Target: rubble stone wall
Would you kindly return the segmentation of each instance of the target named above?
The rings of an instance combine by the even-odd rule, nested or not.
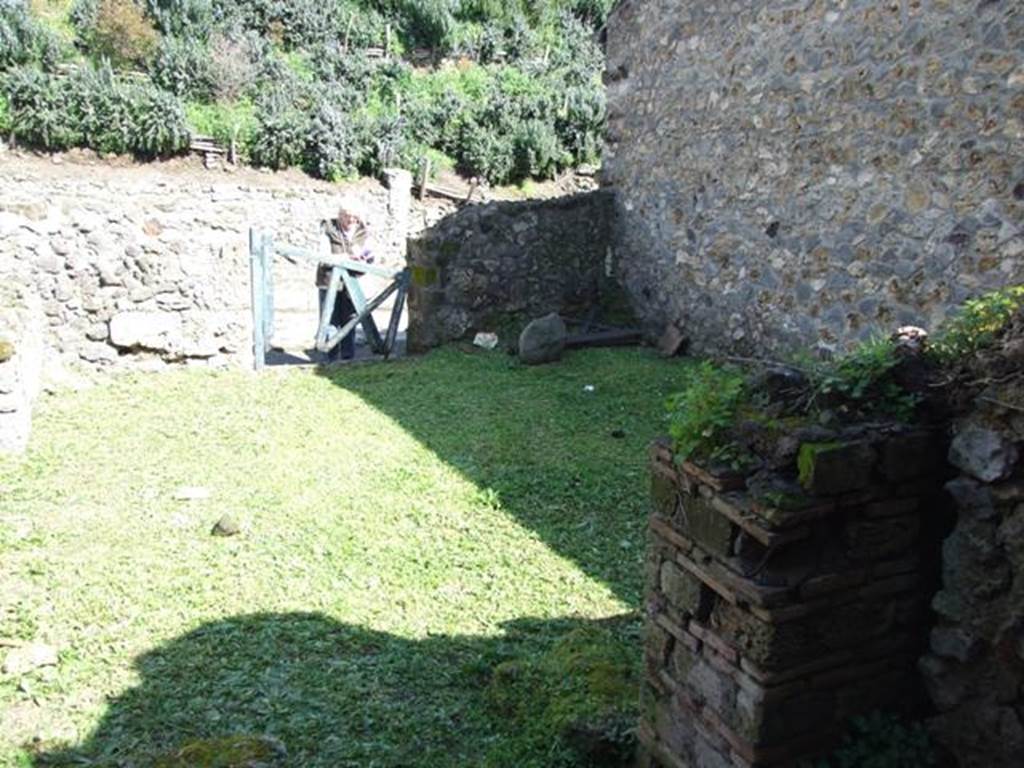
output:
[[[930,635],[928,653],[920,660],[920,669],[937,712],[930,722],[932,737],[954,755],[962,768],[1009,768],[1020,765],[1024,750],[1024,462],[1020,451],[1024,443],[1024,417],[1019,411],[987,405],[958,425],[949,458],[963,473],[946,486],[957,506],[957,524],[943,546],[943,584],[931,605],[940,618]]]
[[[603,182],[616,195],[615,253],[636,308],[654,333],[677,321],[699,351],[731,347],[740,353],[821,343],[837,347],[908,322],[932,328],[964,298],[1024,279],[1024,22],[1018,1],[920,2],[916,0],[783,3],[760,0],[624,0],[607,24],[609,123]]]
[[[262,187],[230,182],[230,177],[164,177],[147,169],[92,180],[86,168],[60,175],[23,172],[5,179],[0,201],[0,270],[7,280],[33,290],[40,298],[46,319],[47,377],[59,379],[61,370],[84,371],[158,367],[179,362],[207,365],[248,364],[251,359],[251,307],[249,277],[248,232],[251,226],[271,232],[278,241],[315,249],[321,220],[335,214],[341,200],[356,200],[369,222],[380,258],[402,262],[406,233],[394,234],[388,207],[388,189],[368,182],[355,190],[314,183],[291,187],[276,183]],[[301,297],[315,307],[312,266],[276,259],[276,283],[300,287]],[[284,312],[296,292],[283,291],[275,298]]]
[[[527,202],[498,202],[469,206],[431,226],[409,241],[408,254],[413,283],[410,298],[410,348],[421,350],[477,332],[498,332],[510,325],[553,312],[581,315],[615,295],[614,266],[610,260],[610,198],[600,191],[566,197]]]
[[[277,241],[316,249],[322,219],[333,216],[343,201],[368,220],[372,246],[379,261],[402,264],[409,227],[442,214],[447,207],[422,208],[411,215],[407,172],[391,176],[405,182],[405,189],[390,189],[367,180],[346,186],[272,178],[253,183],[254,171],[241,179],[219,173],[162,172],[153,166],[137,169],[18,162],[5,168],[0,157],[0,291],[0,338],[13,344],[17,354],[0,368],[0,426],[14,450],[24,445],[31,403],[40,387],[76,386],[102,375],[125,370],[155,370],[175,365],[249,367],[252,362],[251,311],[248,240],[250,226],[272,233]],[[274,264],[276,320],[285,325],[291,316],[307,326],[310,341],[315,333],[317,305],[313,266],[278,258]]]
[[[785,465],[747,477],[734,471],[712,472],[688,462],[678,465],[669,446],[657,443],[652,449],[653,512],[651,517],[646,580],[645,681],[641,698],[642,765],[684,768],[695,766],[790,766],[826,752],[840,740],[852,717],[879,709],[905,711],[913,708],[917,661],[928,622],[928,602],[934,590],[933,557],[940,536],[934,525],[944,463],[942,434],[894,427],[848,431],[825,439],[812,433],[783,435],[772,448],[790,456]]]

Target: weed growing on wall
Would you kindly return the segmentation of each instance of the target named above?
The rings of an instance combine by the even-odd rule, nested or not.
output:
[[[1024,308],[1024,285],[1017,285],[983,295],[965,302],[958,312],[943,327],[933,340],[930,346],[933,355],[942,362],[950,362],[969,355],[992,344],[998,334],[1007,324],[1016,312]]]
[[[739,458],[729,434],[745,395],[745,379],[742,371],[729,367],[719,367],[708,361],[686,372],[684,379],[685,388],[668,399],[669,431],[675,442],[676,455],[682,460],[697,458],[734,464]]]

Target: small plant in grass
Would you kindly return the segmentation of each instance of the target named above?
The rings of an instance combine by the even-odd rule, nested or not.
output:
[[[745,400],[746,388],[743,373],[733,367],[720,367],[706,361],[687,372],[684,390],[668,398],[669,431],[675,442],[676,455],[682,460],[697,458],[738,466],[742,463],[742,452],[728,436],[738,411]]]
[[[999,331],[1005,327],[1015,313],[1024,308],[1024,285],[1015,285],[964,302],[959,312],[950,319],[933,339],[929,348],[931,352],[940,362],[949,363],[991,345]]]
[[[818,762],[815,768],[925,768],[936,764],[936,759],[928,733],[920,723],[906,724],[893,714],[876,712],[853,720],[850,733],[845,744],[834,752],[830,758]]]

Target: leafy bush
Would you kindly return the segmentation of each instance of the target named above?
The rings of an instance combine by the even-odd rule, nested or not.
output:
[[[900,361],[894,343],[888,339],[881,338],[857,345],[851,352],[835,361],[806,364],[814,390],[815,402],[836,400],[841,408],[850,408],[867,413],[882,414],[906,421],[912,417],[918,401],[916,396],[906,391],[896,380],[893,375]]]
[[[305,150],[305,167],[313,175],[333,181],[356,173],[361,160],[360,147],[362,140],[359,127],[341,105],[324,99],[317,107],[310,120],[307,143]]]
[[[193,98],[209,98],[214,92],[217,80],[212,65],[210,53],[201,42],[174,37],[165,37],[161,42],[157,53],[150,68],[150,74],[154,82],[163,89],[178,96]]]
[[[992,344],[998,332],[1003,329],[1016,312],[1024,308],[1024,285],[1017,285],[995,291],[965,302],[957,314],[945,323],[930,345],[933,354],[942,362],[951,362],[971,354]]]
[[[86,38],[89,50],[96,55],[106,58],[119,66],[126,67],[144,65],[156,51],[160,41],[160,35],[150,24],[140,7],[132,0],[98,0],[91,29]]]
[[[258,62],[266,55],[258,39],[251,34],[236,33],[232,34],[217,32],[210,39],[208,48],[210,61],[209,66],[212,83],[213,96],[219,101],[233,101],[245,95],[256,82],[258,75]]]
[[[11,134],[18,139],[48,149],[63,149],[73,145],[77,137],[70,124],[65,92],[56,86],[54,79],[35,68],[23,67],[8,71],[4,84],[4,89],[9,108]]]
[[[251,150],[251,159],[255,164],[275,169],[281,169],[299,164],[305,151],[310,119],[299,106],[292,89],[283,88],[265,95],[257,104],[257,124],[254,132]]]
[[[154,88],[137,88],[135,95],[135,124],[132,132],[131,149],[137,154],[149,156],[165,155],[177,152],[189,145],[189,133],[183,107],[180,101],[171,94]]]
[[[667,405],[670,435],[674,438],[676,455],[681,459],[699,458],[735,464],[738,458],[729,434],[738,410],[745,401],[745,381],[741,372],[731,367],[720,367],[706,361],[686,372],[684,380],[684,389],[669,398]]]
[[[15,66],[32,63],[40,65],[47,69],[52,69],[62,58],[61,42],[51,31],[37,21],[31,14],[27,0],[0,0],[0,72]]]
[[[213,28],[214,13],[212,0],[145,0],[148,13],[163,34],[181,37],[199,42],[204,41],[208,38]]]
[[[2,86],[9,105],[11,130],[17,139],[46,149],[64,149],[74,146],[86,146],[107,152],[132,152],[147,156],[171,154],[187,146],[189,135],[182,107],[175,97],[149,84],[120,80],[107,64],[96,70],[85,66],[68,79],[50,75],[33,68],[19,68],[9,72]]]
[[[936,760],[927,731],[919,722],[907,726],[895,716],[887,713],[876,712],[853,720],[851,731],[844,745],[835,752],[831,758],[819,762],[815,768],[925,768],[936,764]]]

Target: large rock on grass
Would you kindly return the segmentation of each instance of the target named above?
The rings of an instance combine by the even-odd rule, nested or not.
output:
[[[552,313],[529,323],[521,333],[519,341],[519,357],[522,362],[529,365],[537,365],[556,361],[560,359],[566,346],[567,334],[566,326],[558,314]]]

